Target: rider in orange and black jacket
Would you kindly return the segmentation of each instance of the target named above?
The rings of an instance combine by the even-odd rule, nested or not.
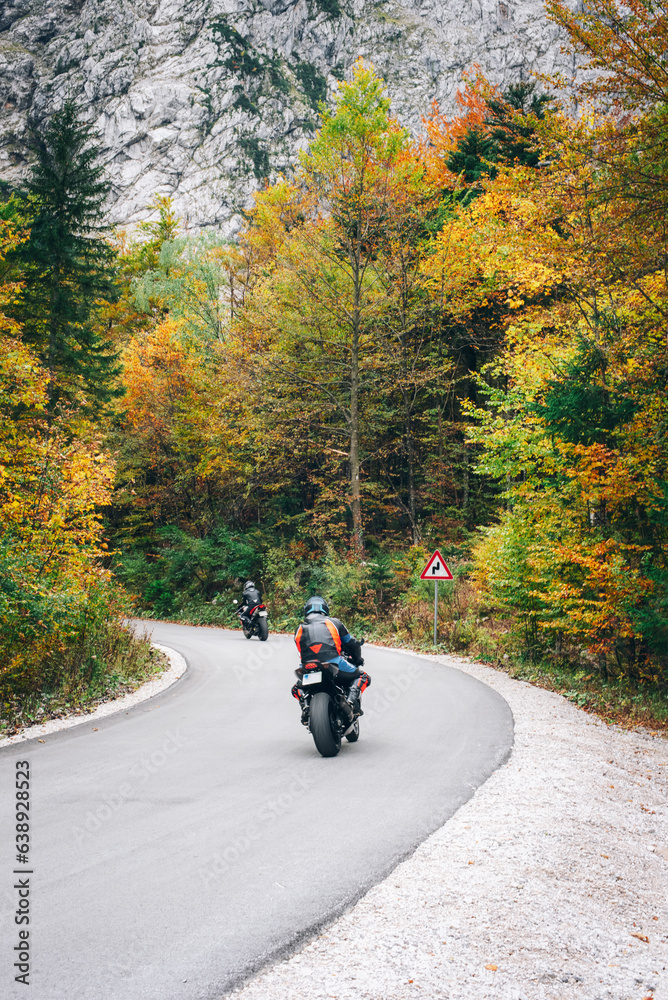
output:
[[[357,716],[363,714],[360,704],[361,693],[370,685],[371,680],[368,674],[360,669],[364,664],[361,652],[361,644],[347,629],[340,620],[329,616],[329,608],[326,601],[318,596],[312,596],[304,607],[304,620],[297,629],[294,638],[300,654],[302,665],[312,662],[325,663],[334,663],[339,669],[338,679],[349,683],[348,700]],[[303,711],[306,707],[303,700],[304,694],[299,681],[292,688],[292,695],[299,700]],[[347,653],[352,659],[352,664],[342,653]]]

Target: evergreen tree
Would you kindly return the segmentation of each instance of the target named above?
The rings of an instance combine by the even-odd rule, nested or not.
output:
[[[534,167],[538,165],[540,157],[539,151],[535,147],[535,130],[530,120],[531,116],[540,120],[545,117],[546,105],[550,103],[548,96],[535,94],[535,81],[512,83],[504,92],[501,98],[491,98],[487,100],[490,113],[485,124],[491,129],[490,136],[495,146],[498,162],[504,162],[509,164],[518,163]]]
[[[60,398],[72,397],[83,389],[90,403],[99,406],[115,394],[116,357],[94,326],[99,301],[114,295],[114,250],[104,238],[103,209],[109,186],[99,161],[98,137],[93,127],[81,120],[73,102],[68,102],[43,129],[33,131],[32,146],[37,158],[27,188],[34,213],[29,240],[16,250],[15,257],[24,286],[23,294],[14,309],[15,318],[21,322],[26,340],[33,345],[52,378],[50,394],[52,405]]]
[[[534,82],[519,82],[508,87],[499,98],[486,98],[488,114],[482,126],[477,124],[469,127],[450,152],[446,162],[449,170],[460,177],[466,187],[457,194],[457,200],[464,205],[468,204],[481,192],[480,180],[487,175],[493,179],[496,174],[495,164],[521,164],[533,167],[538,166],[540,154],[535,145],[535,129],[533,119],[543,119],[549,99],[546,95],[536,95]]]
[[[481,193],[479,182],[483,176],[495,176],[496,171],[493,165],[496,158],[496,146],[493,140],[478,127],[470,127],[459,140],[456,146],[450,153],[447,160],[447,167],[452,173],[457,175],[466,186],[463,190],[457,192],[456,199],[463,205],[467,205]]]

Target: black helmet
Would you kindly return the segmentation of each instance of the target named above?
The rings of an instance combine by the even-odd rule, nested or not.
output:
[[[244,583],[243,592],[247,591],[251,589],[255,589],[255,584],[252,580],[247,580],[245,584]]]
[[[322,597],[314,595],[307,602],[304,606],[303,612],[305,619],[309,614],[318,613],[326,616],[329,615],[329,607],[326,601]]]

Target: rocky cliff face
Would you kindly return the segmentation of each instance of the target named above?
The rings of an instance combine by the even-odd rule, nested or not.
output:
[[[156,193],[173,195],[178,211],[194,226],[221,224],[232,230],[238,225],[238,213],[264,178],[288,169],[314,129],[318,101],[327,95],[360,55],[373,62],[386,81],[396,115],[415,132],[433,97],[450,109],[463,71],[477,62],[493,82],[505,84],[526,76],[533,70],[566,69],[559,33],[545,18],[541,0],[1,0],[0,5],[0,177],[15,183],[26,171],[25,138],[29,116],[38,120],[71,96],[82,104],[103,135],[105,157],[113,186],[109,220],[126,223],[147,217],[147,206]]]

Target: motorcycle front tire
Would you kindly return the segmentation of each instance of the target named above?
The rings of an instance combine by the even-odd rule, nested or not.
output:
[[[341,739],[337,726],[337,712],[335,704],[328,692],[320,691],[312,695],[310,710],[310,730],[319,753],[324,757],[333,757],[338,754],[341,746]]]
[[[257,631],[260,641],[266,641],[268,637],[269,632],[268,627],[268,623],[266,618],[260,618],[257,627]]]

